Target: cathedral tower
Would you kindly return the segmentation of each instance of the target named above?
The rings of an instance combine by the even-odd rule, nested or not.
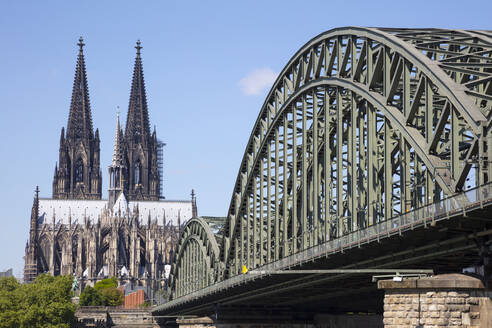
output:
[[[125,132],[125,142],[127,166],[125,181],[125,188],[126,194],[129,200],[159,200],[160,194],[160,183],[157,156],[158,144],[156,136],[155,127],[152,134],[150,133],[149,118],[146,96],[145,86],[141,56],[141,48],[140,41],[137,41],[136,47],[137,51],[133,75]]]
[[[53,199],[101,199],[100,145],[99,134],[98,130],[94,133],[93,129],[84,57],[83,50],[84,43],[81,36],[78,44],[79,50],[74,81],[72,96],[66,134],[63,127],[61,131],[59,154],[59,162],[55,169],[53,184]]]

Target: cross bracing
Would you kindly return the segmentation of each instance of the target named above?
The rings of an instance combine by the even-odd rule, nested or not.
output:
[[[331,30],[312,39],[295,54],[279,75],[263,105],[248,142],[235,184],[226,222],[221,232],[221,247],[210,247],[212,237],[206,233],[206,224],[189,229],[196,239],[183,235],[176,258],[177,263],[190,263],[186,266],[176,264],[173,270],[172,285],[174,298],[193,293],[218,282],[225,282],[241,274],[245,266],[249,270],[270,265],[347,236],[358,239],[379,225],[390,229],[394,220],[446,199],[464,191],[482,186],[490,180],[492,167],[489,163],[492,116],[492,32],[432,29],[401,29],[348,27]],[[199,273],[202,265],[207,274]]]

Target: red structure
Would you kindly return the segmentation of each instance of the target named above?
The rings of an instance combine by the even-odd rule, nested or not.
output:
[[[124,307],[127,309],[138,308],[142,306],[145,301],[145,295],[144,290],[138,290],[138,291],[125,295]]]

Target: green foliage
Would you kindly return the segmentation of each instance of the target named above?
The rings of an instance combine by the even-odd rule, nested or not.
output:
[[[90,286],[86,286],[82,293],[81,292],[79,302],[81,306],[102,306],[106,304],[102,295],[99,291],[94,288]]]
[[[88,285],[80,295],[80,305],[85,306],[118,306],[124,303],[124,296],[122,292],[116,289],[117,285],[117,280],[114,276],[100,281],[96,283],[94,287],[89,286]]]
[[[6,278],[0,278],[0,327],[21,327],[20,323],[21,318],[19,316],[20,308],[19,304],[22,293],[19,291],[21,285],[18,283],[16,279],[12,277]]]
[[[104,289],[113,287],[116,288],[118,287],[117,280],[117,278],[113,276],[113,277],[101,280],[94,285],[94,288],[98,291],[100,291]]]
[[[71,302],[71,293],[72,277],[66,276],[53,277],[49,275],[40,275],[35,281],[29,284],[20,284],[13,278],[0,278],[0,328],[22,328],[27,327],[42,328],[49,328],[53,327],[62,328],[69,328],[71,324],[75,321],[75,306]]]
[[[5,278],[1,278],[0,281],[0,291],[6,291],[11,292],[18,288],[19,288],[20,284],[14,277],[9,277]]]
[[[107,306],[118,306],[123,304],[124,302],[124,297],[123,293],[119,290],[113,287],[110,287],[105,289],[101,290],[101,293]]]

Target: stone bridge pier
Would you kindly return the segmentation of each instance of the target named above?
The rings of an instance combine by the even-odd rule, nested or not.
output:
[[[384,300],[384,328],[449,327],[460,328],[464,327],[475,328],[483,328],[492,327],[492,291],[485,288],[481,280],[461,274],[444,274],[433,277],[398,281],[386,280],[378,282],[378,288],[383,289],[385,293]]]

